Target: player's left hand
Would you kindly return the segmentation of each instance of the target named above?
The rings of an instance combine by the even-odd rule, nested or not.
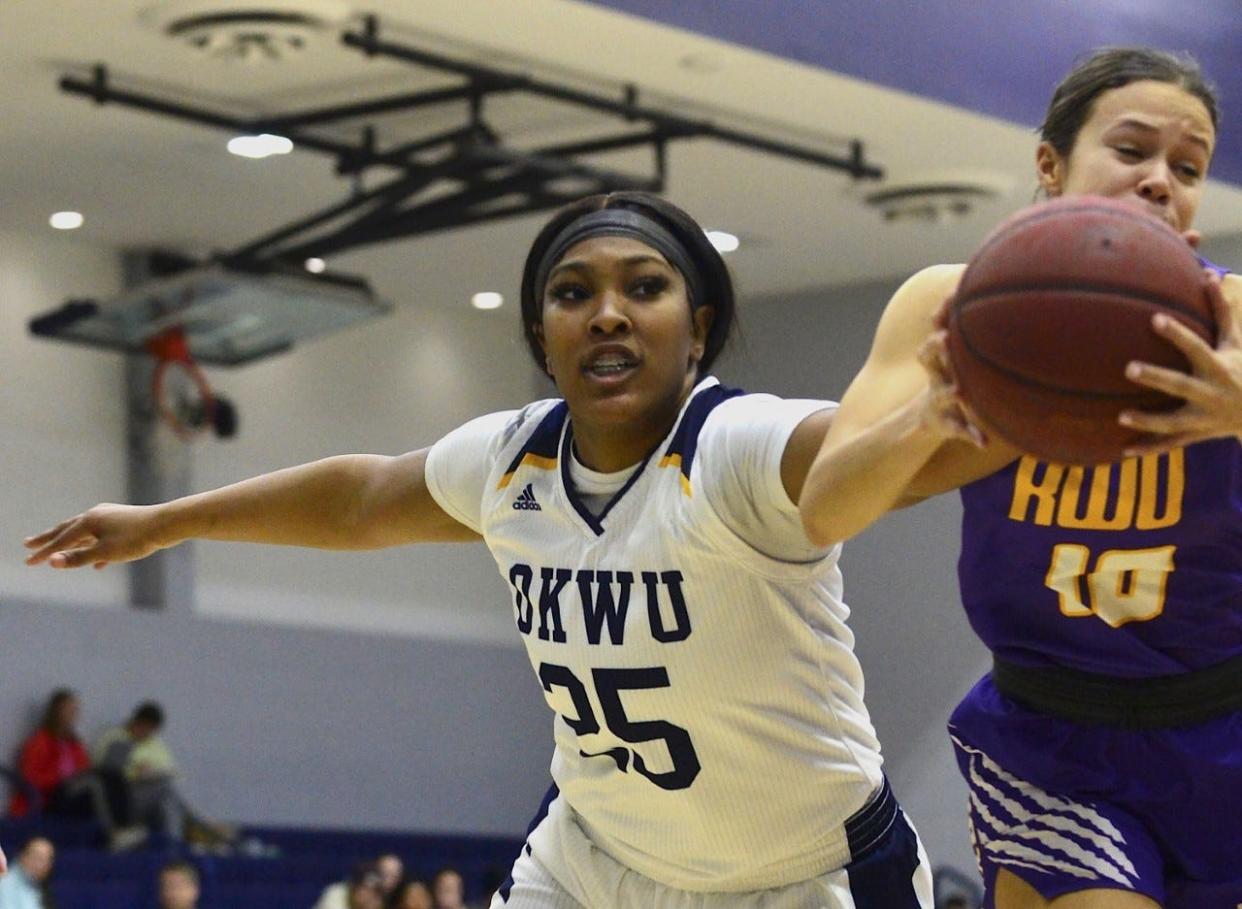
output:
[[[1190,374],[1137,361],[1128,365],[1126,375],[1132,382],[1184,399],[1185,404],[1175,410],[1160,413],[1134,410],[1125,411],[1118,417],[1122,425],[1143,431],[1148,436],[1125,452],[1129,456],[1158,453],[1209,439],[1231,436],[1242,438],[1242,324],[1233,304],[1225,297],[1220,275],[1208,269],[1205,286],[1217,324],[1217,342],[1214,348],[1178,321],[1163,314],[1153,316],[1153,329],[1187,356],[1191,369]]]
[[[7,861],[2,849],[0,849],[0,875],[3,875],[7,870]]]

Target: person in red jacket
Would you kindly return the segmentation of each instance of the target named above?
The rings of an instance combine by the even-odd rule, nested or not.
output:
[[[38,728],[22,745],[18,765],[19,772],[38,794],[41,809],[53,811],[53,804],[64,800],[66,793],[62,785],[90,767],[89,753],[75,731],[80,708],[78,699],[73,691],[59,688],[50,696]],[[32,808],[25,792],[15,791],[9,809],[11,815],[18,817],[27,815]]]
[[[37,793],[39,806],[32,806],[25,792],[15,791],[9,806],[10,816],[23,817],[36,807],[49,814],[96,818],[107,831],[111,848],[120,849],[136,845],[142,838],[141,828],[119,826],[126,812],[124,782],[92,770],[89,755],[76,730],[80,707],[76,694],[70,689],[57,689],[50,696],[38,727],[22,745],[18,762],[19,773]]]

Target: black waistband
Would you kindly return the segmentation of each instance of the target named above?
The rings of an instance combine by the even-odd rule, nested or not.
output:
[[[885,837],[889,832],[898,811],[898,803],[886,777],[881,787],[874,792],[862,808],[844,822],[852,862],[856,862],[866,857],[883,843]]]
[[[1035,710],[1088,725],[1103,725],[1131,729],[1167,728],[1199,724],[1242,709],[1242,655],[1205,669],[1165,676],[1128,679],[1101,675],[1059,667],[1025,667],[994,658],[992,676],[996,688],[1004,695]]]

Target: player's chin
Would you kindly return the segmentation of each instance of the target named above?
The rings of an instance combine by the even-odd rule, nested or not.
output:
[[[576,412],[579,417],[588,418],[597,425],[645,427],[651,420],[652,414],[660,410],[659,399],[640,383],[630,384],[603,388],[587,386],[576,400],[567,398],[572,412]]]
[[[570,401],[571,409],[576,409],[584,413],[588,412],[596,422],[625,423],[639,419],[645,411],[644,397],[634,389],[615,387],[606,389],[590,388],[577,399],[577,408],[574,408],[575,401]]]

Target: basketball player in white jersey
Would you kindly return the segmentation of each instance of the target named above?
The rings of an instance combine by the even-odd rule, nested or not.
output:
[[[705,373],[727,338],[735,307],[729,273],[699,225],[679,209],[649,194],[622,193],[588,198],[554,216],[532,244],[522,280],[522,315],[529,348],[562,397],[478,418],[427,448],[394,458],[361,455],[331,458],[153,507],[101,505],[28,540],[30,563],[66,567],[128,561],[193,537],[357,549],[426,541],[485,541],[511,590],[514,619],[554,717],[553,784],[493,909],[570,909],[764,907],[775,909],[931,909],[928,860],[882,775],[879,747],[863,702],[835,548],[817,549],[806,538],[795,502],[834,412],[829,402],[784,400],[726,389]]]

